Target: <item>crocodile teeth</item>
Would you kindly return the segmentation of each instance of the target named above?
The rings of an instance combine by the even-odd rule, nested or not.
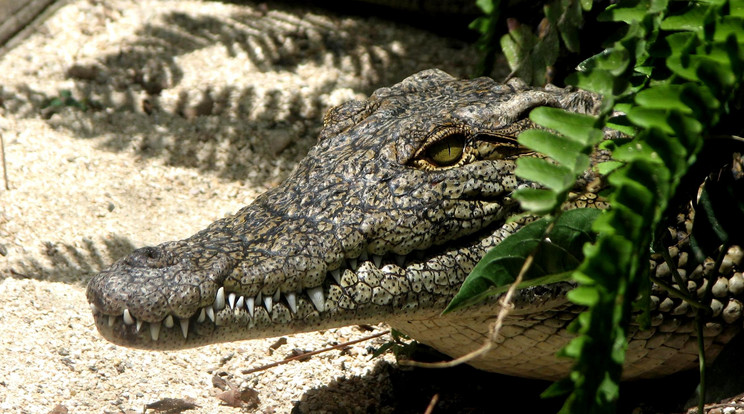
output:
[[[373,261],[373,262],[377,268],[380,268],[382,263],[382,256],[378,255],[373,255],[372,259]]]
[[[139,332],[141,328],[142,324],[142,321],[140,320],[136,320],[136,332]]]
[[[335,281],[340,285],[341,283],[341,274],[340,269],[335,269],[330,272]]]
[[[206,317],[205,312],[205,308],[201,308],[199,315],[197,319],[197,322],[201,323],[205,321]]]
[[[206,313],[209,318],[212,322],[215,322],[215,317],[214,310],[211,306],[207,306],[209,307],[206,307]]]
[[[123,313],[123,320],[125,324],[130,325],[134,324],[135,322],[127,308],[125,309]]]
[[[255,316],[254,315],[254,311],[255,299],[252,297],[250,297],[246,299],[246,306],[251,317]]]
[[[395,259],[396,263],[399,267],[403,267],[405,263],[406,256],[402,255],[395,255]]]
[[[316,308],[320,312],[324,312],[324,301],[325,301],[323,292],[322,287],[316,287],[308,290],[308,294],[312,302]]]
[[[245,300],[244,296],[240,296],[237,301],[235,305],[236,308],[240,309],[244,307]]]
[[[355,271],[356,270],[358,266],[357,259],[349,259],[348,264],[349,264],[349,268]]]
[[[278,290],[273,294],[273,300],[274,302],[278,302],[279,301],[281,296],[279,295],[281,294],[280,289],[276,289]]]
[[[116,318],[116,316],[114,315],[109,315],[108,318],[108,326],[111,327],[114,325]]]
[[[150,326],[150,333],[153,340],[153,341],[157,341],[159,336],[161,325],[160,323],[151,323]]]
[[[297,313],[296,295],[297,294],[289,292],[285,294],[285,295],[287,302],[292,313]]]
[[[270,313],[272,308],[273,303],[272,302],[272,297],[270,296],[265,296],[263,299],[266,310]]]
[[[225,294],[224,287],[220,287],[217,292],[213,306],[215,310],[220,310],[224,308],[225,306]]]
[[[234,309],[235,307],[236,294],[234,293],[230,293],[228,296],[228,302],[231,309]]]
[[[164,325],[168,328],[172,328],[174,325],[174,321],[172,316],[170,315],[169,315],[165,318],[164,323]]]
[[[89,303],[89,306],[93,313],[100,313],[100,311],[96,305],[92,303]]]
[[[189,326],[189,318],[181,318],[183,319],[179,319],[180,325],[182,332],[184,338],[187,338]]]
[[[358,259],[360,260],[358,261],[368,261],[368,253],[366,251],[362,251]]]

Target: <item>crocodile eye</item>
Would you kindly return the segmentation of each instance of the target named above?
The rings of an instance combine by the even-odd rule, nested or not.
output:
[[[443,167],[454,165],[462,158],[466,141],[464,135],[458,133],[450,135],[432,144],[426,149],[425,154],[426,158],[432,163],[438,166]]]

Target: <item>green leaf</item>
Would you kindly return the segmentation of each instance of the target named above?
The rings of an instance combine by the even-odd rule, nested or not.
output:
[[[701,60],[696,71],[697,77],[717,96],[724,96],[736,82],[736,78],[732,72],[730,65],[721,66],[720,62],[716,62],[712,60]]]
[[[482,35],[486,34],[488,31],[490,23],[490,18],[483,16],[481,16],[472,21],[468,26],[469,28],[478,32]]]
[[[527,147],[550,157],[560,164],[569,167],[575,175],[582,172],[589,167],[589,157],[582,153],[585,147],[580,143],[571,140],[563,136],[557,135],[544,130],[531,129],[521,133],[518,138],[518,142]]]
[[[668,49],[672,54],[679,55],[689,54],[697,45],[699,43],[697,37],[694,33],[684,32],[679,33],[674,33],[667,36],[663,39],[663,41]]]
[[[494,1],[492,0],[476,0],[475,2],[476,6],[478,6],[484,14],[492,14],[494,10]]]
[[[537,214],[545,214],[553,210],[558,203],[557,194],[551,190],[539,189],[526,188],[518,190],[513,193],[514,198],[520,202],[522,209]]]
[[[503,52],[511,69],[517,73],[527,84],[532,83],[533,77],[532,63],[530,59],[530,53],[534,48],[538,39],[532,32],[531,27],[520,25],[501,37],[500,44]]]
[[[606,10],[599,14],[597,18],[598,21],[612,21],[630,23],[643,20],[648,12],[645,2],[637,2],[638,4],[634,7],[623,7],[630,2],[621,2],[621,3],[608,6]]]
[[[383,344],[378,348],[374,350],[372,356],[369,358],[372,359],[377,358],[382,355],[394,346],[397,345],[393,342],[391,341]]]
[[[606,175],[611,173],[611,172],[624,165],[624,163],[617,161],[607,161],[598,164],[597,163],[595,167],[601,175]]]
[[[577,358],[580,356],[581,351],[587,340],[587,336],[579,336],[574,338],[562,349],[558,352],[558,356],[562,356],[566,357]]]
[[[730,3],[730,12],[732,17],[743,18],[744,18],[744,0],[731,0]]]
[[[744,19],[742,18],[730,16],[724,16],[717,24],[713,40],[716,42],[725,42],[727,38],[732,34],[735,38],[738,44],[744,43],[744,30],[741,29],[744,27]]]
[[[643,90],[636,95],[635,100],[637,104],[647,108],[656,109],[676,109],[687,114],[692,113],[692,109],[681,101],[681,96],[684,88],[683,85],[662,85]]]
[[[696,4],[693,3],[679,14],[672,15],[661,21],[661,29],[671,31],[698,31],[703,25],[704,18],[708,8],[707,6]]]
[[[744,53],[744,42],[737,42],[737,41],[732,34],[726,38],[724,47],[729,59],[732,72],[735,77],[740,78],[744,75]],[[744,28],[744,18],[741,23]]]
[[[564,212],[556,220],[548,240],[544,238],[550,222],[544,218],[529,224],[505,239],[486,254],[467,277],[460,290],[447,307],[445,313],[479,302],[506,289],[515,280],[525,260],[530,254],[535,253],[533,264],[525,276],[524,286],[529,286],[531,281],[541,278],[536,284],[544,284],[548,276],[560,275],[554,281],[567,280],[571,271],[577,267],[583,259],[583,245],[594,240],[595,235],[591,230],[592,221],[603,212],[596,209],[575,209]]]
[[[596,69],[589,72],[575,72],[566,77],[566,83],[576,86],[583,89],[598,93],[606,97],[613,96],[615,77],[610,72],[605,70]]]
[[[707,84],[717,87],[714,91],[714,93],[722,87],[727,88],[731,86],[736,80],[732,72],[729,56],[723,48],[716,48],[711,50],[709,54],[705,55],[673,55],[668,58],[666,62],[670,70],[684,78],[689,80],[696,81],[701,79],[701,70]]]
[[[617,292],[618,285],[621,281],[620,277],[624,276],[623,272],[628,269],[633,257],[634,244],[621,236],[616,235],[614,231],[602,234],[593,245],[587,245],[584,250],[587,259],[574,274],[575,279],[580,274],[584,278],[590,279],[592,284],[598,285],[606,292]],[[612,211],[598,217],[593,224],[592,229],[598,232],[610,222],[620,222]],[[606,260],[609,256],[613,260]]]
[[[598,388],[598,393],[602,394],[605,401],[614,401],[618,398],[619,394],[619,383],[612,380],[612,379],[607,372],[603,379]]]
[[[553,383],[539,396],[545,399],[558,397],[569,393],[573,388],[573,383],[567,378]]]
[[[543,106],[533,109],[530,113],[530,119],[536,123],[547,128],[554,130],[572,140],[584,146],[592,145],[602,139],[603,133],[594,127],[597,121],[596,117],[567,111],[562,109]]]
[[[667,9],[669,0],[651,0],[651,3],[648,10],[649,13],[659,13],[664,11]]]
[[[709,123],[716,124],[719,116],[718,112],[721,105],[720,101],[714,97],[709,89],[696,84],[686,83],[680,96],[680,100],[686,105],[693,109],[693,113],[697,115],[698,119],[707,119]]]
[[[544,13],[552,28],[557,28],[567,49],[572,52],[578,53],[580,44],[579,35],[579,29],[583,23],[583,18],[581,6],[578,2],[556,0],[544,6]]]
[[[625,72],[630,62],[628,50],[623,47],[612,47],[614,48],[609,48],[582,61],[578,66],[578,71],[585,72],[597,69],[605,70],[614,76],[618,76]]]
[[[580,286],[567,293],[567,298],[572,302],[579,305],[586,306],[592,306],[597,303],[599,299],[599,295],[596,289],[592,287],[584,286]]]
[[[557,165],[544,159],[532,157],[525,157],[517,160],[517,166],[514,172],[517,176],[539,183],[557,192],[567,191],[573,185],[574,179],[574,175],[572,171],[566,167]]]
[[[684,141],[685,145],[690,146],[695,146],[694,142],[700,138],[704,128],[700,122],[692,117],[688,116],[684,116],[674,110],[667,118],[667,122],[674,132],[679,141]],[[674,159],[667,158],[676,155],[683,158],[686,154],[678,152],[675,155],[668,146],[663,149],[655,148],[664,159],[667,165],[672,165],[676,163]],[[668,140],[661,140],[660,143],[669,144],[673,144],[677,142]],[[680,147],[678,144],[676,147]]]
[[[667,122],[668,111],[661,109],[656,109],[644,107],[636,107],[627,113],[628,119],[637,125],[643,128],[651,128],[653,127],[658,128],[668,134],[673,134],[674,132]]]
[[[637,128],[628,120],[626,115],[622,115],[614,116],[608,120],[606,125],[607,127],[621,132],[629,136],[634,136],[637,132]],[[616,110],[621,111],[623,110],[616,107],[615,106]]]

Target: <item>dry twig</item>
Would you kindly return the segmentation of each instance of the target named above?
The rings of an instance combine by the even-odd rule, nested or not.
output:
[[[361,342],[367,341],[371,339],[385,335],[389,333],[389,329],[385,331],[364,337],[359,339],[338,344],[333,346],[310,352],[299,354],[283,360],[242,371],[242,374],[248,374],[262,371],[300,359],[308,358],[315,355],[337,349],[339,349]]]

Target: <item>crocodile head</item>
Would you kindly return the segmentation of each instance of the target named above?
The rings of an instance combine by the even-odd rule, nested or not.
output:
[[[367,101],[352,101],[328,111],[318,143],[282,184],[261,195],[250,205],[184,240],[138,249],[91,279],[86,292],[100,332],[112,342],[138,348],[167,349],[191,347],[218,342],[272,336],[361,323],[429,318],[438,315],[485,252],[520,225],[505,220],[519,209],[510,194],[519,187],[534,185],[514,176],[515,158],[529,154],[515,142],[516,134],[532,126],[526,116],[533,107],[547,105],[586,113],[595,111],[599,101],[589,93],[556,88],[532,89],[517,80],[502,85],[490,79],[458,80],[436,69],[416,74],[391,87],[376,90]]]

